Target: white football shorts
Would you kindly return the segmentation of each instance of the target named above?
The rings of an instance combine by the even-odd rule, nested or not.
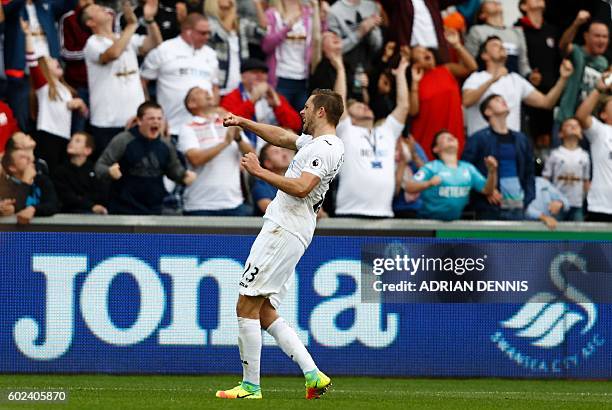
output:
[[[239,293],[248,296],[263,296],[268,298],[275,309],[279,307],[291,283],[289,280],[294,273],[297,264],[305,251],[303,243],[295,236],[274,222],[266,219],[262,228],[251,248],[250,253],[245,264],[245,269],[239,283]]]

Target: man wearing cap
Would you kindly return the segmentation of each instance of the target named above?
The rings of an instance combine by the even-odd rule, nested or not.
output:
[[[251,119],[255,121],[290,129],[299,133],[303,125],[300,116],[291,106],[284,96],[278,93],[268,82],[268,67],[262,60],[250,58],[243,61],[241,65],[241,82],[237,88],[222,98],[221,106],[230,112],[238,116]],[[264,143],[253,133],[245,131],[246,135],[259,152]]]

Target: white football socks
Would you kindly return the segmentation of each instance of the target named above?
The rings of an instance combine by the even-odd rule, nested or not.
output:
[[[243,367],[243,381],[245,381],[258,386],[260,383],[260,362],[262,343],[261,327],[259,319],[251,319],[238,317],[239,333],[238,341],[241,360]]]
[[[311,356],[294,330],[281,316],[265,330],[276,340],[276,342],[283,352],[299,365],[304,374],[317,368]]]

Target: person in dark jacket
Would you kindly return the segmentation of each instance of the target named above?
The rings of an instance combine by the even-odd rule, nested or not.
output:
[[[89,159],[94,149],[94,141],[92,135],[82,132],[73,134],[67,146],[67,152],[69,159],[58,167],[52,178],[62,205],[61,210],[66,213],[92,213],[104,215],[108,213],[106,206],[108,196],[109,184],[97,178],[94,169],[94,163]]]
[[[520,10],[523,15],[514,25],[522,28],[526,39],[528,60],[532,71],[529,76],[529,81],[540,91],[545,94],[553,87],[559,77],[559,67],[561,63],[561,57],[558,46],[559,30],[544,19],[546,4],[545,0],[520,0],[519,5]],[[553,126],[553,118],[552,111],[536,108],[526,107],[526,112],[528,119],[528,134],[535,139],[546,134],[550,134]]]
[[[50,178],[45,174],[37,171],[32,148],[21,148],[16,142],[14,137],[7,141],[5,152],[1,162],[2,170],[0,177],[0,215],[5,216],[15,214],[18,224],[28,224],[34,216],[50,216],[58,212],[59,206],[56,193]]]
[[[488,196],[475,194],[472,202],[478,219],[511,220],[524,220],[524,212],[526,208],[535,197],[535,176],[533,156],[533,150],[527,136],[523,133],[511,130],[507,125],[506,121],[509,109],[504,99],[499,95],[493,94],[485,99],[480,106],[481,113],[487,120],[490,126],[475,133],[468,139],[464,149],[462,159],[473,164],[481,173],[486,174],[487,170],[484,160],[488,155],[496,158],[499,165],[497,191]]]
[[[163,112],[161,106],[154,102],[146,101],[139,106],[137,112],[137,126],[115,136],[106,148],[97,162],[94,171],[102,178],[112,178],[111,191],[108,210],[110,214],[161,214],[163,200],[167,193],[164,187],[163,180],[164,175],[175,182],[190,185],[196,179],[196,174],[188,170],[180,163],[174,146],[170,142],[160,138],[163,122]]]

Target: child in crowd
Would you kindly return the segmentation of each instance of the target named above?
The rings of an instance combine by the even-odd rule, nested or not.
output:
[[[525,214],[527,219],[538,220],[542,221],[549,229],[556,229],[558,219],[562,221],[564,216],[569,209],[569,203],[567,198],[553,185],[547,179],[540,177],[535,177],[536,193],[536,197],[528,206]]]
[[[26,37],[26,56],[30,70],[31,77],[36,96],[37,106],[36,125],[37,155],[46,161],[51,172],[59,165],[64,157],[70,134],[72,119],[72,111],[77,110],[84,116],[88,114],[88,108],[82,99],[73,97],[77,94],[63,79],[63,70],[58,59],[43,56],[35,59],[32,35],[28,23],[22,20],[22,29]]]
[[[94,149],[94,140],[92,136],[83,132],[73,134],[67,146],[67,152],[69,160],[59,166],[53,176],[53,180],[62,206],[62,212],[71,213],[92,213],[105,215],[109,213],[105,206],[108,195],[108,184],[102,180],[97,178],[94,169],[94,165],[89,159]]]
[[[565,215],[565,220],[572,221],[584,221],[583,204],[586,193],[589,187],[590,165],[589,155],[579,144],[583,137],[582,129],[578,121],[574,118],[569,118],[562,123],[559,134],[562,141],[562,145],[552,151],[550,156],[546,162],[542,175],[550,181],[568,199],[570,206],[569,210]]]

